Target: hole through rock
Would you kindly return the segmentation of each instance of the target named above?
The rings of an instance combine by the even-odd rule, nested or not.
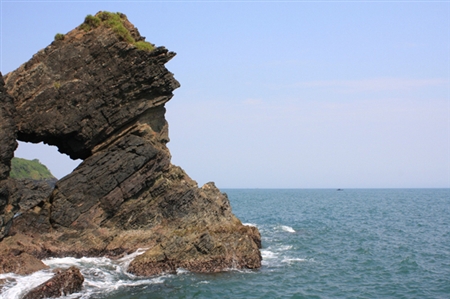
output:
[[[81,159],[73,160],[67,155],[59,152],[56,146],[50,146],[45,144],[41,142],[36,144],[18,141],[18,147],[13,155],[18,158],[23,158],[29,160],[37,159],[49,169],[50,171],[58,180],[67,175],[71,173],[82,161]]]

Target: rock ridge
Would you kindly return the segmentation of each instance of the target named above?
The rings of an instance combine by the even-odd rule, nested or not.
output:
[[[57,146],[60,152],[83,161],[73,172],[56,182],[55,188],[51,190],[8,179],[2,180],[15,195],[7,198],[12,202],[9,214],[0,204],[0,215],[10,217],[9,226],[0,237],[0,253],[23,252],[38,258],[62,256],[102,256],[119,257],[143,247],[149,249],[130,263],[129,272],[146,276],[176,271],[180,267],[197,272],[215,272],[233,268],[257,268],[261,266],[261,241],[259,232],[256,228],[243,225],[233,214],[227,196],[212,183],[208,183],[200,188],[181,168],[170,164],[168,126],[165,116],[165,104],[180,85],[164,65],[176,55],[162,46],[144,50],[126,40],[109,27],[99,26],[85,31],[81,25],[53,42],[16,70],[6,75],[1,101],[11,103],[9,115],[2,110],[0,125],[9,128],[0,140],[7,139],[10,145],[7,150],[1,149],[2,168],[7,174],[16,139],[27,142],[42,142]],[[121,14],[121,18],[135,41],[144,41],[138,30]]]

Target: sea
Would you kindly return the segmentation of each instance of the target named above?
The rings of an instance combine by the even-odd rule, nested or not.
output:
[[[145,278],[127,274],[126,269],[130,261],[143,250],[115,261],[105,258],[60,258],[50,259],[43,261],[52,268],[68,267],[74,265],[80,268],[85,278],[82,292],[61,298],[122,298],[126,299],[161,298],[450,298],[450,189],[259,189],[226,189],[234,214],[246,225],[255,226],[260,230],[262,237],[262,268],[255,270],[243,270],[231,269],[217,274],[196,274],[179,268],[176,274]],[[0,280],[6,281],[0,292],[0,298],[11,299],[20,298],[29,290],[50,278],[52,274],[49,269],[26,276],[10,274],[0,274]]]

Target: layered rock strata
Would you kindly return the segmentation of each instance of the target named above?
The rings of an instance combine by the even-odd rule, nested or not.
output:
[[[171,164],[171,155],[166,145],[169,140],[164,104],[173,97],[172,91],[180,85],[163,65],[176,55],[163,47],[142,50],[109,27],[98,23],[95,28],[78,27],[34,55],[32,59],[5,77],[6,89],[14,99],[14,120],[19,141],[42,142],[57,146],[60,152],[84,160],[73,172],[57,182],[50,195],[16,204],[21,213],[13,220],[9,235],[0,244],[0,250],[25,252],[39,258],[54,256],[118,256],[143,248],[148,249],[130,264],[129,271],[137,275],[152,275],[174,271],[180,267],[197,272],[212,272],[232,268],[258,268],[261,264],[259,232],[256,228],[245,226],[233,215],[227,196],[210,183],[200,188],[182,169]],[[122,23],[136,42],[145,40],[124,15],[120,14]]]
[[[18,209],[17,202],[10,196],[12,185],[15,183],[8,177],[11,169],[11,160],[17,147],[17,140],[16,142],[17,132],[16,125],[14,121],[15,107],[12,99],[7,92],[4,86],[5,85],[2,74],[0,72],[0,156],[0,240],[8,234],[12,221],[14,215]]]

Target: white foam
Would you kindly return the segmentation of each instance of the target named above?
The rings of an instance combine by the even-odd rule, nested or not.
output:
[[[244,227],[245,226],[257,227],[257,225],[252,223],[243,223]]]
[[[286,251],[292,249],[293,246],[291,245],[284,245],[279,247],[279,251]]]
[[[263,249],[259,252],[261,252],[261,257],[262,255],[263,260],[266,259],[273,259],[278,257],[278,254],[274,252],[267,249]]]
[[[307,259],[299,258],[285,258],[281,261],[284,263],[299,262],[305,262],[309,261]]]
[[[176,271],[177,274],[184,274],[189,273],[189,271],[183,268],[177,268]]]
[[[50,269],[36,272],[27,276],[22,276],[14,274],[1,274],[0,279],[5,279],[7,280],[0,292],[0,299],[19,299],[33,288],[48,280],[54,275],[51,269],[60,268],[67,268],[71,266],[75,266],[79,268],[85,279],[82,292],[65,297],[66,298],[94,298],[100,294],[109,293],[124,287],[137,286],[163,283],[169,275],[165,275],[154,278],[146,278],[138,277],[126,272],[131,261],[137,256],[145,252],[146,249],[140,249],[115,261],[105,257],[95,258],[82,257],[78,259],[73,257],[57,258],[51,258],[42,261],[51,268]]]
[[[287,232],[294,233],[296,232],[292,227],[284,225],[281,225],[281,229]]]
[[[130,254],[126,255],[118,260],[119,264],[125,272],[128,268],[128,267],[132,260],[134,260],[137,256],[142,254],[149,249],[147,248],[139,248],[134,252]]]
[[[48,270],[42,270],[44,271],[39,271],[27,276],[23,276],[10,273],[0,275],[0,279],[7,279],[8,281],[3,287],[0,294],[0,298],[5,299],[19,299],[32,289],[38,286],[43,283],[49,279],[55,274]]]
[[[115,269],[116,264],[110,259],[105,257],[101,257],[97,258],[89,257],[76,258],[72,257],[66,257],[62,258],[51,258],[43,260],[43,263],[51,267],[64,267],[77,266],[90,265],[94,265],[98,267],[114,267]]]
[[[272,267],[276,266],[275,267],[279,264],[279,253],[274,250],[273,252],[270,247],[269,248],[261,250],[262,261],[262,265],[265,266]]]

